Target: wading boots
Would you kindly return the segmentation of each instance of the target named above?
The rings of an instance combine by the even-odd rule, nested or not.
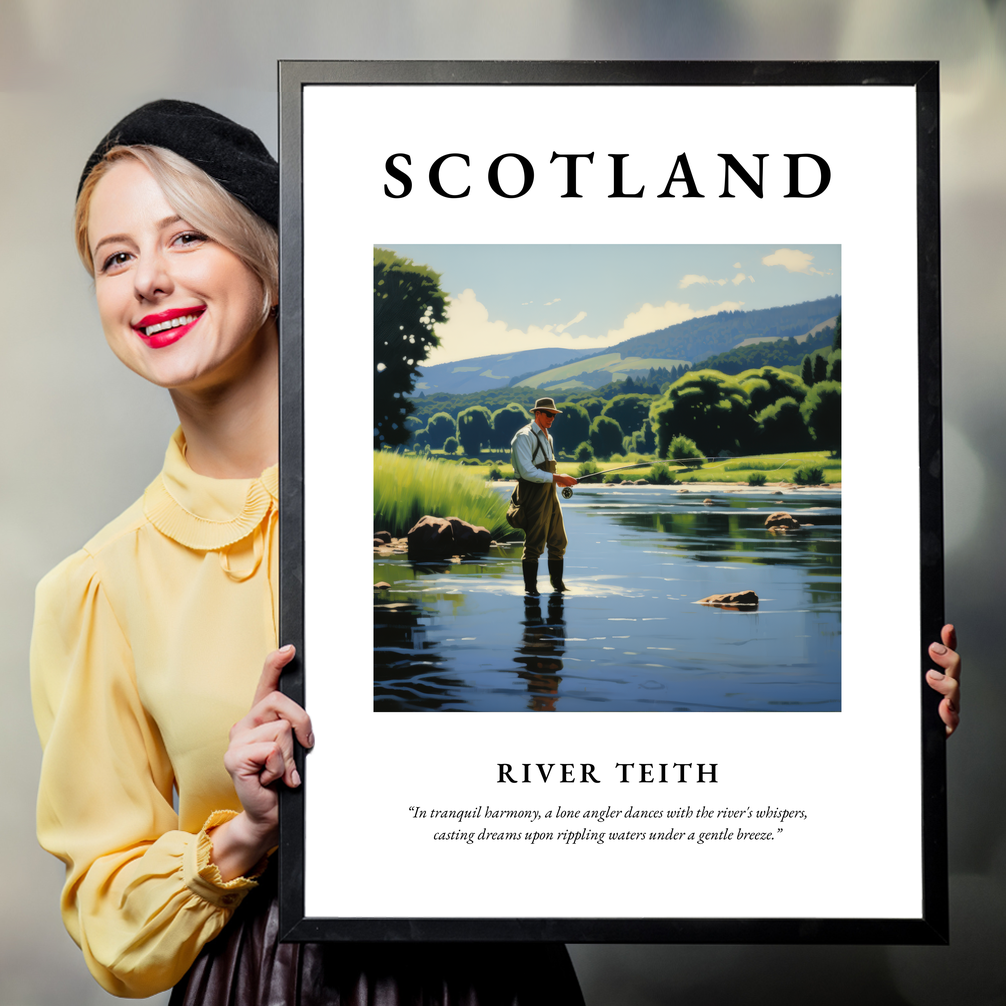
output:
[[[526,595],[534,597],[540,596],[537,586],[537,573],[538,563],[535,558],[534,560],[522,560],[522,568]]]
[[[549,558],[547,562],[551,584],[555,592],[564,592],[568,590],[562,579],[564,562],[563,559],[553,559]]]

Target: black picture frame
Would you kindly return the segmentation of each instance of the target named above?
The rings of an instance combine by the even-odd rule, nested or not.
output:
[[[279,862],[281,931],[286,941],[502,941],[869,944],[936,944],[948,942],[948,905],[944,728],[936,713],[939,697],[925,685],[926,649],[944,624],[940,340],[939,77],[936,62],[428,62],[282,61],[279,66],[281,197],[280,219],[281,445],[281,571],[280,640],[297,644],[299,654],[283,675],[283,691],[311,711],[309,673],[311,654],[305,647],[305,548],[304,525],[304,442],[302,103],[305,86],[390,85],[448,88],[462,84],[499,88],[529,85],[787,88],[796,86],[876,88],[905,87],[914,89],[916,119],[918,375],[920,540],[919,547],[921,634],[917,644],[922,720],[919,729],[922,794],[918,838],[922,852],[922,904],[917,918],[446,918],[316,917],[305,914],[305,810],[312,797],[311,759],[298,749],[297,759],[304,785],[296,791],[282,790]]]

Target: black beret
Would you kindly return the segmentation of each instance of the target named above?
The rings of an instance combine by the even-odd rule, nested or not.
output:
[[[279,166],[255,133],[228,118],[198,104],[174,99],[162,99],[144,105],[129,114],[111,129],[88,159],[78,186],[78,196],[89,173],[113,146],[149,145],[169,149],[199,167],[252,211],[276,228],[279,220]]]

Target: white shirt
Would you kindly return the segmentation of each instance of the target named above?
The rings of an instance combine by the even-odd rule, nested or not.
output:
[[[539,483],[550,483],[554,481],[552,473],[538,469],[535,465],[554,460],[554,454],[551,436],[534,422],[517,431],[511,442],[512,450],[511,461],[515,471],[521,479]],[[540,445],[536,461],[532,464],[536,443]]]

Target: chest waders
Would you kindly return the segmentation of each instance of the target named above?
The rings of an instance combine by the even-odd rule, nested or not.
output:
[[[547,544],[548,552],[548,568],[553,591],[563,591],[567,589],[562,581],[563,569],[563,558],[567,542],[561,511],[555,488],[554,482],[540,483],[518,478],[517,496],[524,515],[525,543],[522,558],[522,569],[526,594],[533,597],[538,596],[537,581],[538,559]],[[535,434],[536,446],[532,456],[532,463],[538,470],[554,475],[557,470],[556,461],[547,460],[534,464],[541,448],[540,438]]]

